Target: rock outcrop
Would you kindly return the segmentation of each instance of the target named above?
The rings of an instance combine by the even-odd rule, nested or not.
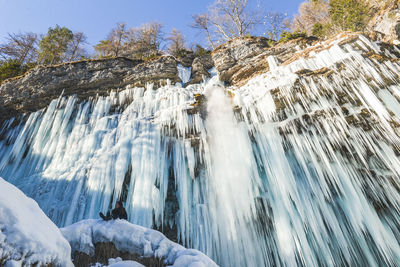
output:
[[[165,84],[167,79],[174,83],[180,81],[177,70],[177,62],[173,57],[163,56],[146,62],[124,58],[119,58],[92,60],[67,63],[54,66],[41,67],[37,67],[27,73],[22,77],[13,78],[0,85],[0,122],[15,115],[36,111],[47,106],[52,99],[59,97],[62,93],[65,95],[71,95],[75,94],[81,98],[87,98],[95,96],[107,94],[110,90],[122,88],[127,85],[140,86],[144,86],[148,83],[154,83],[156,86]]]
[[[195,58],[192,64],[192,70],[191,79],[189,83],[189,84],[193,84],[202,82],[205,78],[210,77],[210,75],[209,71],[213,66],[213,62],[210,54],[203,55],[205,56]]]
[[[229,83],[233,85],[241,85],[251,78],[261,73],[269,71],[273,66],[289,59],[296,52],[305,48],[317,40],[314,38],[301,38],[284,43],[272,46],[273,42],[267,38],[261,37],[244,37],[234,39],[216,48],[212,53],[212,57],[221,80]],[[275,56],[276,62],[268,60],[269,56]]]
[[[368,30],[372,31],[374,36],[377,40],[389,43],[400,45],[400,1],[394,0],[368,0],[371,7],[372,18],[368,24]]]

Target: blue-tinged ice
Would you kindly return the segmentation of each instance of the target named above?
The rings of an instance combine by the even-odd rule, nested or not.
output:
[[[184,67],[183,65],[179,64],[177,66],[178,71],[178,75],[181,80],[183,84],[183,85],[189,82],[191,77],[191,67]]]
[[[216,75],[204,83],[187,87],[168,85],[154,90],[150,85],[146,88],[130,88],[88,101],[82,101],[73,96],[54,99],[46,109],[33,113],[19,124],[15,121],[6,123],[0,133],[0,175],[35,199],[48,216],[59,226],[65,226],[83,219],[96,218],[99,211],[107,211],[118,199],[123,198],[131,222],[147,227],[176,229],[176,237],[183,245],[201,250],[222,266],[396,266],[400,261],[400,139],[399,135],[400,115],[400,64],[390,61],[379,62],[361,55],[370,49],[378,49],[376,44],[361,37],[356,45],[341,44],[339,39],[325,49],[312,52],[308,58],[299,58],[286,66],[269,57],[271,70],[252,79],[239,88],[225,88]],[[299,70],[319,70],[325,67],[332,71],[327,75],[298,75]],[[180,69],[180,77],[185,84],[191,76],[188,70]]]

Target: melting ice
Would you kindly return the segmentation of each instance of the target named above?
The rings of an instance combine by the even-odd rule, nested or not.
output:
[[[56,224],[63,226],[88,218],[96,218],[99,211],[107,211],[120,197],[125,201],[130,221],[143,226],[176,230],[176,237],[183,245],[201,250],[223,266],[394,266],[400,262],[399,161],[400,142],[398,130],[400,110],[400,65],[388,60],[383,63],[360,56],[367,50],[377,50],[377,45],[361,37],[355,45],[333,45],[307,59],[299,59],[283,67],[272,57],[267,60],[274,66],[270,71],[251,80],[241,88],[227,88],[215,77],[203,84],[183,88],[179,85],[168,85],[155,90],[150,86],[146,88],[130,88],[88,101],[81,101],[73,96],[56,99],[44,110],[32,114],[18,125],[12,121],[4,124],[0,144],[0,175],[34,198]],[[301,69],[318,70],[325,67],[330,70],[327,74],[301,75],[295,73]]]

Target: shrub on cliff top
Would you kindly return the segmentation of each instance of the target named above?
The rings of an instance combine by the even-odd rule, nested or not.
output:
[[[0,84],[5,80],[14,77],[19,76],[23,74],[27,71],[35,66],[37,64],[32,63],[24,64],[20,63],[18,60],[14,59],[6,61],[0,63]]]
[[[305,32],[291,32],[284,31],[281,35],[281,40],[280,38],[279,43],[284,43],[294,39],[307,37],[307,33]]]
[[[342,30],[361,31],[365,29],[368,17],[368,11],[367,4],[362,0],[332,0],[328,3],[330,7],[329,12],[332,24]]]

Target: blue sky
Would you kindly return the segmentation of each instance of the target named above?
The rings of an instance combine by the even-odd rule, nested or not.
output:
[[[99,40],[104,39],[110,30],[119,22],[126,22],[129,27],[134,27],[150,21],[158,21],[164,25],[164,32],[168,32],[174,27],[181,31],[185,36],[189,44],[191,43],[205,43],[203,36],[189,26],[192,21],[192,15],[198,13],[204,13],[213,0],[0,0],[0,37],[1,41],[9,32],[24,32],[29,31],[37,33],[46,33],[48,28],[57,24],[61,26],[65,26],[74,31],[82,31],[87,35],[90,45],[96,44]],[[262,7],[268,11],[277,11],[286,12],[290,15],[296,11],[299,4],[304,0],[259,0]]]

